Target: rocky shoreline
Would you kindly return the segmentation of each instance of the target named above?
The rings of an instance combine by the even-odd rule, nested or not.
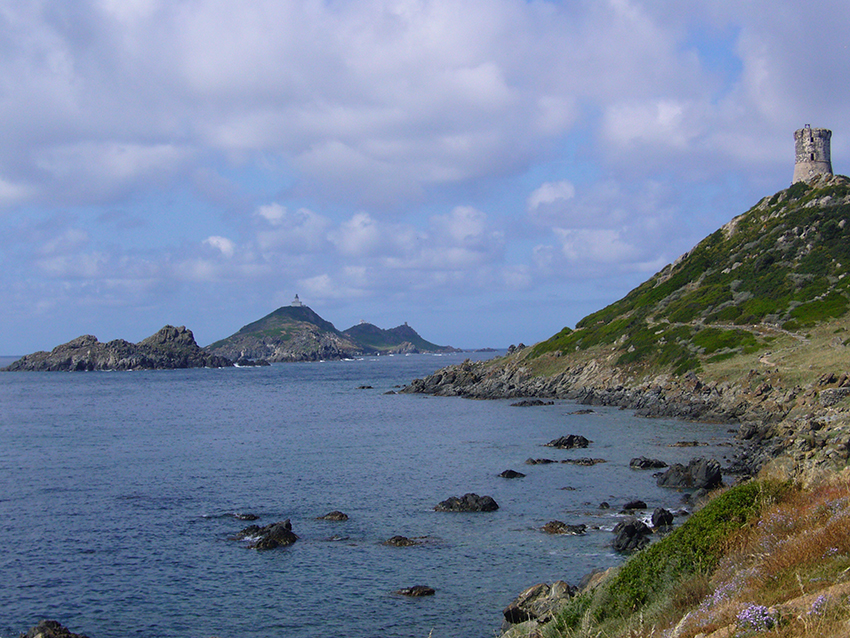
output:
[[[686,420],[729,424],[736,427],[737,450],[726,472],[752,476],[773,459],[787,458],[799,472],[842,464],[850,457],[850,414],[839,402],[850,394],[850,374],[828,373],[809,385],[786,388],[768,371],[751,370],[739,381],[709,381],[692,372],[680,377],[664,373],[645,380],[626,369],[593,359],[572,365],[551,376],[535,375],[526,361],[515,353],[502,359],[473,362],[469,360],[444,368],[425,378],[414,380],[400,392],[483,399],[560,399],[586,405],[612,406],[633,410],[638,416],[678,418]]]

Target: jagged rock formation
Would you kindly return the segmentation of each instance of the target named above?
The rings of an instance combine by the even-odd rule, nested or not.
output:
[[[192,332],[183,326],[177,327],[167,325],[150,337],[136,344],[120,339],[101,344],[93,335],[84,335],[55,348],[50,353],[42,351],[27,355],[4,369],[10,371],[83,371],[106,370],[138,370],[233,366],[233,362],[224,357],[208,353],[196,343]]]

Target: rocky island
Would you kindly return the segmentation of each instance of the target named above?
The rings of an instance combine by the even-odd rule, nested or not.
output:
[[[85,335],[56,347],[50,352],[43,351],[24,356],[7,367],[6,371],[84,371],[107,370],[146,370],[207,367],[213,368],[234,366],[233,361],[208,352],[196,344],[192,331],[183,326],[177,327],[167,325],[150,337],[138,343],[133,343],[120,339],[102,343],[93,335]]]

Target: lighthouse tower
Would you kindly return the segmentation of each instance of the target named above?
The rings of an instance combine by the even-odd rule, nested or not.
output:
[[[808,124],[803,128],[795,131],[795,166],[793,175],[792,184],[802,181],[809,181],[817,175],[833,175],[831,160],[830,140],[832,134],[831,130],[820,128],[811,128]]]

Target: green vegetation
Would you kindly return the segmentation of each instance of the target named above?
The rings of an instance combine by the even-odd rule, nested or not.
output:
[[[844,201],[850,191],[850,180],[840,176],[807,184],[801,182],[764,200],[705,239],[679,261],[665,268],[620,300],[580,320],[573,331],[567,328],[533,347],[532,358],[551,353],[567,353],[602,348],[618,352],[618,364],[667,370],[679,374],[740,353],[752,353],[768,344],[763,326],[781,326],[786,330],[808,329],[819,323],[844,316],[850,307],[850,203]]]
[[[804,491],[787,483],[753,481],[722,492],[676,531],[635,555],[597,587],[572,598],[542,635],[554,638],[586,638],[604,636],[611,638],[646,638],[667,634],[676,626],[679,638],[691,638],[731,626],[731,635],[769,635],[784,638],[845,637],[850,610],[846,603],[850,585],[850,535],[846,531],[850,522],[850,487],[845,480]],[[758,617],[769,621],[758,627]]]

